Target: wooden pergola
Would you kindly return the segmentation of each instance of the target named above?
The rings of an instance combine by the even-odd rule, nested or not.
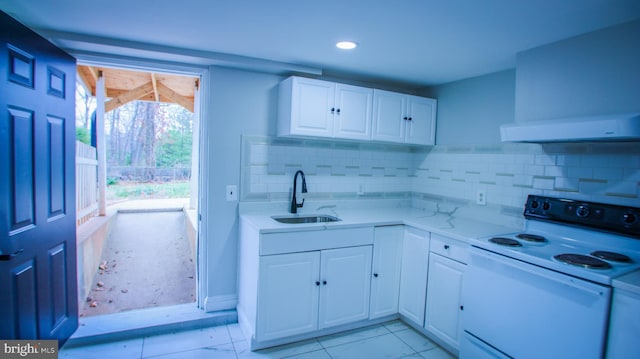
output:
[[[191,189],[190,208],[195,208],[197,201],[198,157],[199,135],[199,78],[191,76],[128,70],[115,68],[77,65],[77,73],[87,90],[97,99],[96,118],[96,149],[98,164],[98,197],[99,215],[104,216],[106,212],[106,157],[104,123],[104,114],[128,103],[137,100],[178,104],[194,114],[192,158]]]
[[[83,83],[93,96],[97,96],[96,85],[101,75],[104,79],[105,101],[105,113],[129,102],[137,100],[170,103],[175,103],[194,113],[194,91],[199,85],[199,79],[195,77],[138,71],[101,67],[78,65],[77,72]]]

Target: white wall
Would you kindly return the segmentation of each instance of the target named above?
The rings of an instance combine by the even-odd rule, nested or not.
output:
[[[640,20],[637,20],[522,52],[517,56],[516,105],[516,118],[518,122],[593,115],[640,112]]]
[[[422,93],[438,100],[436,135],[436,143],[444,145],[459,144],[484,144],[500,142],[499,125],[514,122],[515,86],[515,70],[508,70],[492,74],[454,82],[435,87]]]
[[[277,92],[277,85],[282,78],[275,75],[241,71],[215,67],[210,67],[211,87],[209,100],[211,104],[210,112],[206,120],[210,121],[209,126],[208,137],[203,139],[203,146],[207,147],[207,155],[201,161],[207,161],[210,168],[209,182],[200,184],[208,187],[208,217],[204,222],[207,226],[207,265],[208,281],[206,288],[205,310],[209,311],[234,308],[236,299],[237,245],[238,222],[237,217],[237,202],[227,202],[225,197],[226,185],[231,184],[240,185],[241,141],[241,134],[275,135]]]

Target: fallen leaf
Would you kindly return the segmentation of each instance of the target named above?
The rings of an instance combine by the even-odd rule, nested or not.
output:
[[[122,289],[121,292],[124,293],[128,293],[128,289]]]
[[[98,288],[99,287],[103,287],[104,285],[104,283],[100,281],[98,282],[97,283]]]
[[[93,300],[94,299],[90,296],[86,298],[87,303],[88,302],[92,302]]]
[[[90,305],[90,307],[94,308],[98,306],[98,303],[95,301],[93,301]]]

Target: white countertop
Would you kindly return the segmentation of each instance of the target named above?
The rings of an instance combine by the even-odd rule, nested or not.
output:
[[[307,224],[284,224],[276,221],[270,216],[293,215],[286,212],[256,212],[240,213],[240,217],[262,233],[272,233],[296,231],[307,231],[368,226],[397,225],[406,225],[430,232],[450,237],[458,240],[467,241],[472,238],[477,238],[520,231],[522,227],[495,224],[443,213],[411,208],[383,208],[338,209],[337,208],[298,214],[301,216],[313,214],[326,214],[339,217],[342,221]]]
[[[640,295],[640,270],[629,273],[625,275],[612,280],[612,287],[632,292]]]

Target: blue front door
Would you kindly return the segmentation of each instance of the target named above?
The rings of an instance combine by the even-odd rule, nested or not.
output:
[[[78,309],[76,267],[75,192],[75,59],[4,13],[0,11],[0,323],[0,339],[58,339],[63,344],[78,327]]]

